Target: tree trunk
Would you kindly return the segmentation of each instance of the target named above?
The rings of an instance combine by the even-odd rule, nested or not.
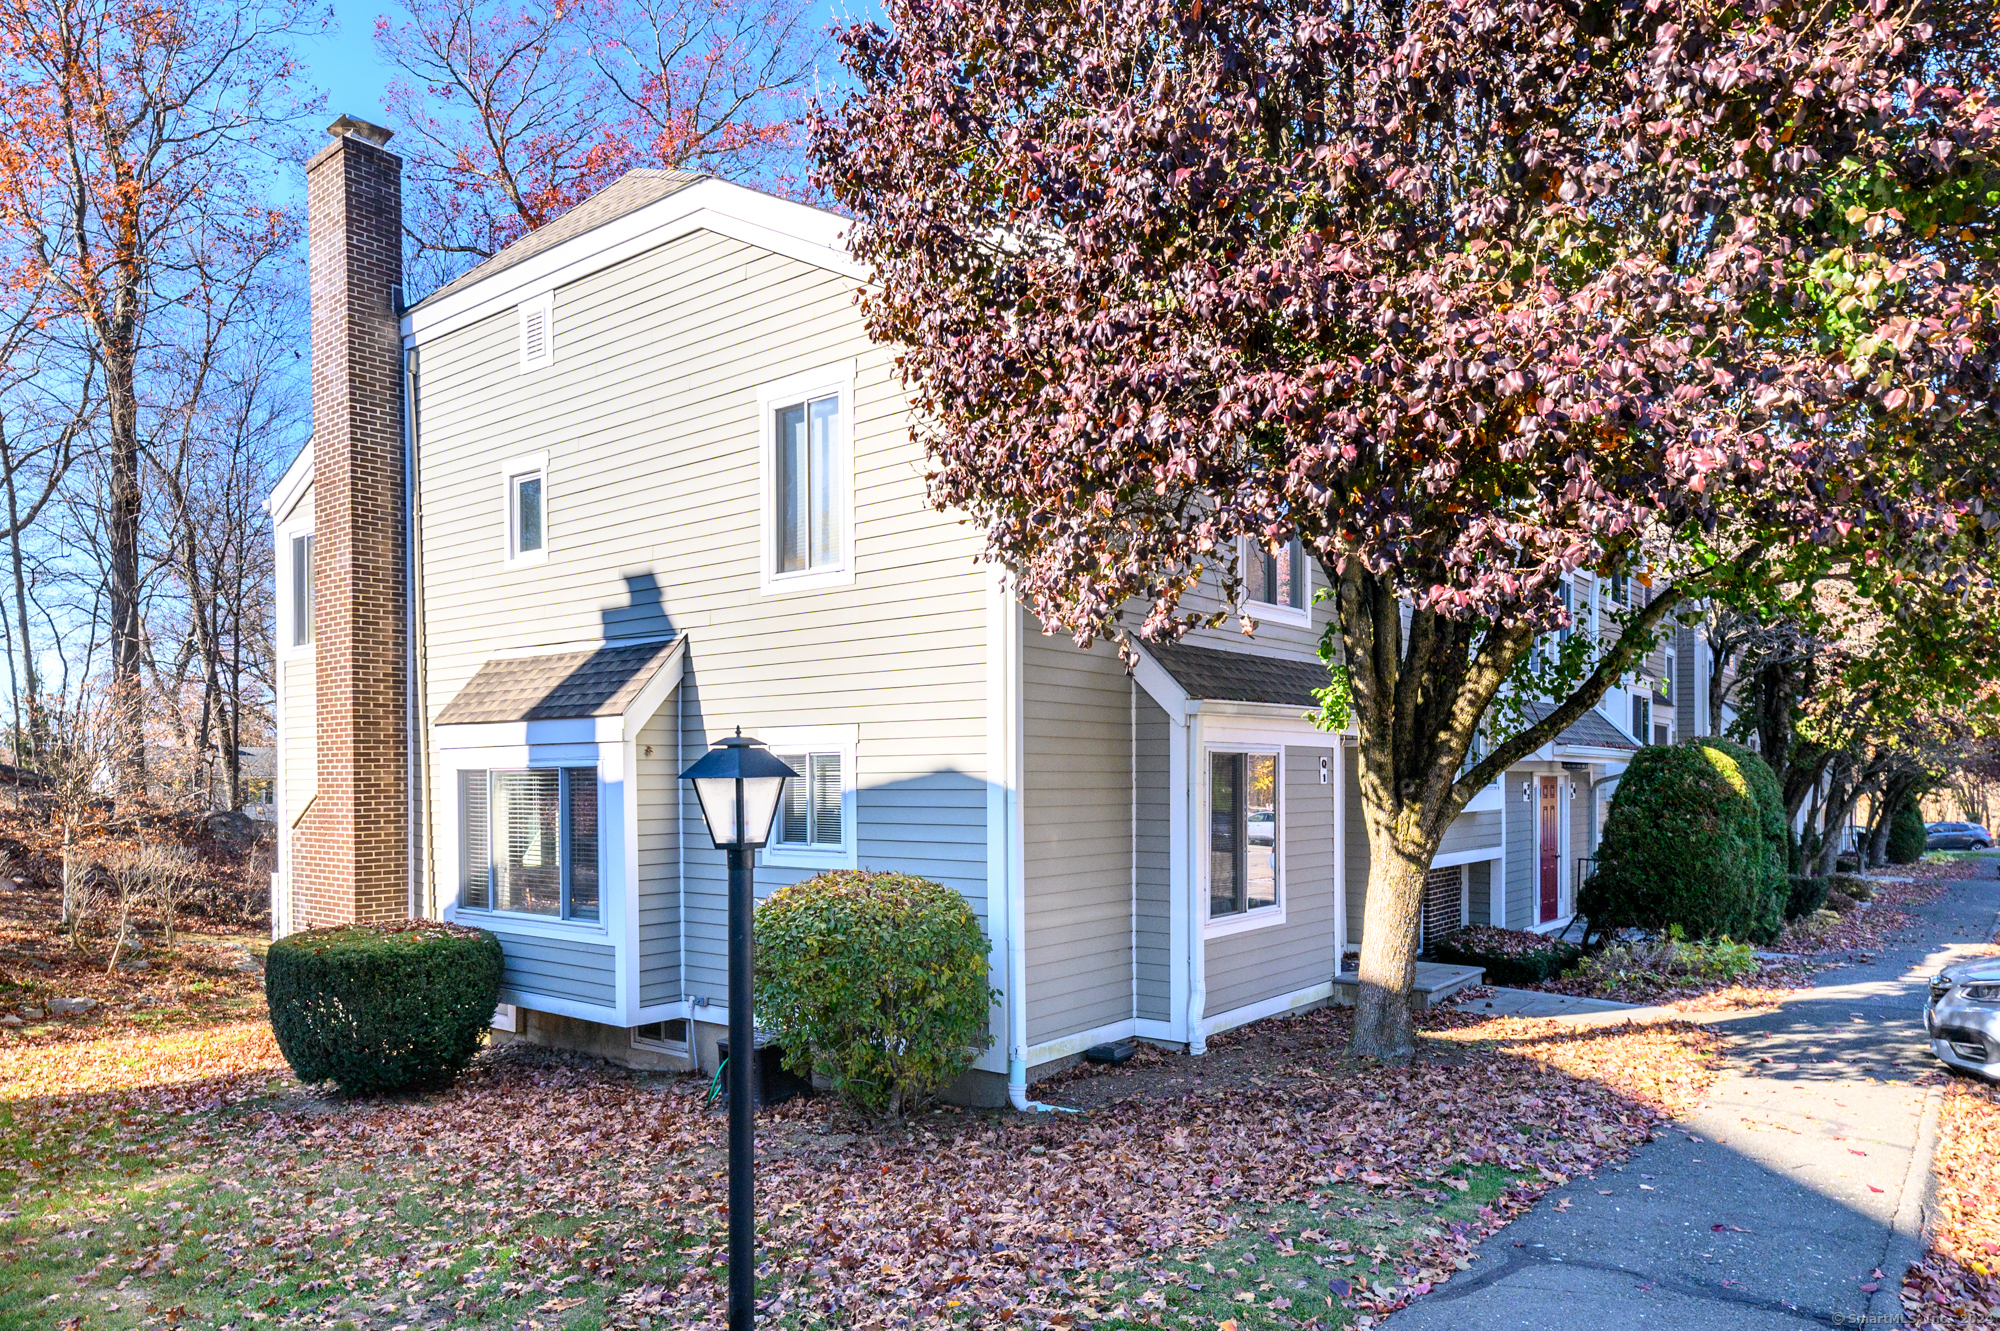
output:
[[[137,407],[134,378],[135,358],[129,336],[107,338],[100,349],[106,370],[109,425],[110,480],[105,512],[110,548],[108,587],[114,728],[112,763],[119,804],[145,798],[147,787],[140,598],[139,530],[141,517]]]
[[[3,459],[7,463],[4,488],[7,506],[8,530],[14,534],[9,542],[12,569],[19,648],[23,665],[21,702],[25,703],[25,742],[30,763],[39,759],[45,748],[45,730],[40,708],[38,683],[26,602],[24,562],[21,546],[22,521],[20,517],[14,467],[11,459]]]
[[[1419,937],[1422,888],[1438,839],[1417,847],[1400,842],[1391,829],[1372,816],[1367,818],[1371,857],[1359,969],[1357,1003],[1351,1051],[1359,1056],[1388,1060],[1407,1058],[1414,1050],[1414,1031],[1410,1002]]]

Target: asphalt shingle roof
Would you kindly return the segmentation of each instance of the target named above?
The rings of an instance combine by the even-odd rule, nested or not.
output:
[[[625,645],[609,645],[593,650],[486,662],[437,716],[435,724],[451,724],[568,719],[622,715],[674,648],[674,640]]]
[[[1636,752],[1640,746],[1601,713],[1592,709],[1564,730],[1556,739],[1556,744]],[[1545,703],[1532,703],[1527,709],[1539,720],[1553,710],[1553,705]]]
[[[1331,677],[1323,663],[1268,657],[1188,645],[1144,643],[1141,648],[1161,665],[1192,699],[1265,703],[1311,708],[1318,704],[1313,691],[1327,687]]]
[[[664,169],[634,168],[614,182],[545,225],[517,239],[480,264],[417,302],[415,309],[491,277],[547,249],[610,222],[708,178],[703,174]]]

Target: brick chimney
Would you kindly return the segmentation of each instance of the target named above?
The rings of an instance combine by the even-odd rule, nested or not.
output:
[[[293,917],[297,927],[408,917],[411,903],[409,782],[406,500],[399,306],[402,286],[400,159],[384,147],[392,132],[345,115],[328,128],[333,137],[307,164],[312,368],[317,777],[315,798],[294,833],[292,871]]]

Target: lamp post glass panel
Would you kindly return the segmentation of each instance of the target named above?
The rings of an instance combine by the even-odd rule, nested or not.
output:
[[[798,774],[756,740],[743,737],[739,728],[680,774],[693,783],[712,842],[727,855],[729,934],[729,1059],[727,1075],[729,1102],[729,1326],[732,1331],[748,1331],[754,1320],[753,1066],[755,1061],[752,985],[753,852],[767,842],[786,780]]]

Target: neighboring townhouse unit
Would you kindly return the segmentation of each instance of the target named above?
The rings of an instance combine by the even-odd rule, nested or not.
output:
[[[677,772],[739,725],[799,771],[756,872],[760,892],[833,868],[921,873],[963,893],[993,942],[994,1044],[958,1093],[993,1104],[1097,1042],[1133,1035],[1199,1051],[1216,1031],[1328,1000],[1343,955],[1358,947],[1367,869],[1350,744],[1305,719],[1328,675],[1315,653],[1325,614],[1303,555],[1247,550],[1256,634],[1203,630],[1123,665],[1112,648],[1043,635],[982,558],[981,532],[927,505],[925,466],[887,348],[868,341],[854,299],[866,276],[842,249],[839,217],[712,178],[638,170],[410,308],[401,308],[399,166],[383,130],[344,118],[309,167],[315,436],[271,497],[279,592],[278,933],[353,919],[435,916],[492,929],[505,949],[502,1019],[519,1035],[653,1066],[711,1065],[726,1016],[724,867]],[[1497,785],[1451,831],[1432,926],[1442,930],[1492,909],[1504,828]]]

